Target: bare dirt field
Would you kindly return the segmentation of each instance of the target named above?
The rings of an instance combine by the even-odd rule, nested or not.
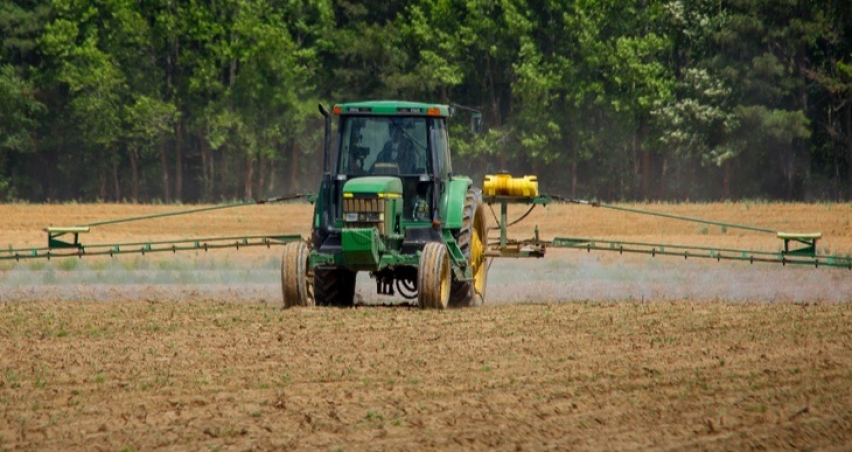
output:
[[[561,251],[540,260],[503,260],[492,263],[486,308],[435,312],[399,307],[281,310],[276,248],[43,262],[0,262],[0,450],[780,450],[852,450],[852,271],[802,268]],[[566,204],[538,211],[512,231],[530,237],[536,224],[544,237],[573,236],[775,250],[781,245],[772,235],[737,231]],[[308,233],[310,205],[255,206],[97,228],[80,239],[87,243],[156,240],[223,235]],[[641,208],[795,232],[823,232],[819,253],[852,254],[852,205],[736,203],[697,205],[645,205]],[[175,206],[93,205],[1,205],[0,247],[45,246],[43,228],[177,210]],[[368,279],[359,280],[358,296],[365,304],[379,302]]]

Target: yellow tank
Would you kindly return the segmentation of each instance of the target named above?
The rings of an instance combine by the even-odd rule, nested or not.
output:
[[[502,196],[529,197],[538,196],[538,184],[536,176],[513,177],[507,173],[502,173],[494,175],[486,175],[483,185],[483,192],[484,196]]]

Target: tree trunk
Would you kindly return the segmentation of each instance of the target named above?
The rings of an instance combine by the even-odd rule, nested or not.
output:
[[[218,162],[219,166],[217,169],[216,176],[218,178],[217,191],[219,197],[229,196],[233,198],[239,198],[239,186],[238,179],[235,183],[235,188],[233,192],[230,191],[228,176],[230,172],[235,173],[239,170],[239,165],[233,162],[233,151],[230,147],[226,147],[219,150],[219,156],[221,157]],[[231,166],[229,169],[229,163]]]
[[[795,147],[796,147],[795,143],[790,143],[791,148],[788,153],[788,158],[786,159],[784,172],[786,179],[786,200],[791,202],[794,197],[795,183],[797,173],[796,162]]]
[[[106,187],[106,168],[101,168],[100,173],[98,176],[98,199],[102,201],[106,201],[107,196]]]
[[[254,160],[252,155],[247,152],[245,162],[245,168],[244,195],[244,199],[247,200],[253,199],[252,189],[253,181],[253,164]]]
[[[660,192],[660,196],[663,200],[668,198],[667,182],[668,162],[667,157],[663,157],[661,167],[660,185],[661,189]]]
[[[833,106],[841,102],[836,97],[832,97],[830,106],[826,110],[827,119],[826,124],[826,130],[831,139],[830,143],[832,152],[833,162],[832,190],[834,200],[838,202],[842,201],[845,191],[842,185],[841,172],[841,161],[843,157],[841,145],[843,144],[838,133],[838,129],[843,130],[843,125],[834,119],[834,110]]]
[[[650,188],[650,177],[651,173],[650,169],[651,161],[651,152],[649,148],[642,149],[642,192],[644,200],[648,200],[650,196],[649,190]]]
[[[203,137],[199,137],[198,142],[198,151],[201,157],[202,163],[201,183],[202,187],[202,192],[201,197],[202,201],[209,201],[209,183],[207,167],[208,165],[208,157],[205,150],[205,141]]]
[[[167,96],[177,104],[175,95],[176,89],[174,85],[174,77],[175,67],[178,63],[180,50],[180,45],[178,37],[174,37],[171,52],[166,52],[166,84]],[[165,146],[160,144],[160,160],[162,175],[164,202],[169,203],[172,201],[167,158]],[[177,166],[176,170],[179,174],[180,166]],[[179,142],[175,149],[179,149]],[[179,158],[176,158],[176,162],[179,162]]]
[[[839,147],[836,142],[832,141],[831,146],[833,153],[833,162],[834,166],[833,185],[834,197],[835,201],[840,202],[842,198],[842,193],[840,171],[840,161],[841,157]],[[832,108],[828,107],[828,123],[830,128],[833,128],[832,123],[833,120],[832,115]],[[834,138],[833,134],[829,131],[829,135]]]
[[[209,171],[210,189],[211,197],[215,197],[217,193],[217,188],[214,182],[217,175],[216,158],[218,154],[208,147],[207,150],[209,157]]]
[[[631,183],[631,193],[630,197],[632,198],[636,196],[636,192],[638,188],[636,185],[637,178],[638,180],[640,176],[640,169],[641,167],[637,151],[638,150],[637,141],[637,133],[638,132],[634,131],[632,140],[631,145],[632,156],[633,162],[633,177]]]
[[[177,202],[182,202],[182,123],[179,118],[175,126],[175,150],[174,148],[175,156],[175,188],[174,195]]]
[[[852,199],[852,105],[848,105],[845,110],[847,129],[846,133],[847,161],[848,178],[847,180],[848,188],[847,199]]]
[[[121,198],[119,178],[118,161],[118,157],[119,156],[115,155],[112,161],[112,172],[114,188],[114,198],[115,202],[120,202]]]
[[[807,201],[811,196],[811,144],[799,138],[794,148],[797,154],[797,164],[802,170],[802,174],[800,178],[798,198]],[[804,44],[800,43],[797,47],[797,67],[800,78],[800,83],[798,88],[799,106],[805,114],[809,114],[809,99],[807,87],[809,86],[807,51]]]
[[[202,155],[206,163],[203,164],[202,172],[204,175],[205,180],[204,180],[207,199],[211,200],[215,198],[215,186],[214,182],[216,173],[215,168],[215,157],[214,152],[210,147],[206,140],[202,137],[200,140],[202,148]]]
[[[171,203],[171,196],[169,176],[169,172],[165,147],[161,146],[160,149],[160,159],[162,175],[164,200],[165,203]]]
[[[294,193],[296,192],[298,185],[298,180],[299,150],[299,146],[295,138],[292,143],[291,150],[290,169],[290,173],[289,190]]]
[[[8,192],[3,190],[4,183],[8,179],[4,176],[5,172],[7,156],[7,151],[0,147],[0,199],[7,200]],[[7,186],[9,191],[14,187],[8,186]],[[37,153],[33,155],[38,155]]]
[[[275,193],[275,175],[276,167],[274,159],[270,159],[268,166],[267,174],[268,174],[267,180],[268,180],[266,189],[265,193]]]
[[[202,160],[202,185],[203,193],[202,195],[205,201],[211,201],[215,198],[214,188],[215,164],[213,152],[205,138],[202,136],[198,136],[199,150]]]
[[[138,203],[138,163],[139,157],[138,150],[134,149],[129,153],[130,157],[132,184],[132,203]]]
[[[104,156],[102,152],[98,152],[99,156],[98,168],[99,186],[99,200],[104,203],[107,199],[107,168]]]
[[[832,146],[833,154],[833,166],[834,164],[833,179],[834,179],[833,184],[834,198],[836,202],[840,202],[841,200],[840,170],[840,155],[837,144]]]
[[[576,199],[577,179],[577,163],[575,158],[571,163],[571,195],[572,199]]]
[[[730,195],[730,169],[731,163],[730,159],[723,161],[723,172],[722,195],[722,200],[728,200]]]
[[[256,193],[259,199],[263,199],[266,195],[265,190],[265,184],[267,165],[268,158],[265,155],[261,155],[259,159],[258,175],[257,188]]]

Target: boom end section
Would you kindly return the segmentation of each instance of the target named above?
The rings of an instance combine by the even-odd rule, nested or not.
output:
[[[90,227],[86,226],[74,226],[70,227],[48,227],[43,230],[48,234],[48,248],[54,249],[57,248],[81,248],[82,245],[79,242],[79,233],[90,233]],[[73,234],[73,242],[68,242],[58,239],[58,238],[67,234]]]
[[[810,233],[777,232],[777,237],[784,241],[784,249],[782,253],[785,255],[797,256],[816,257],[816,248],[818,239],[820,239],[822,235],[820,232]],[[791,249],[790,246],[791,242],[801,244],[800,248]]]

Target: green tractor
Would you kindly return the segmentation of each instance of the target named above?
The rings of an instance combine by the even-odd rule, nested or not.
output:
[[[335,105],[331,113],[319,106],[325,120],[324,173],[315,205],[311,236],[308,242],[293,242],[285,246],[282,261],[282,285],[284,306],[353,306],[357,272],[368,272],[375,281],[377,294],[415,300],[424,309],[476,306],[484,303],[488,264],[485,254],[488,231],[481,192],[469,177],[453,174],[447,124],[453,110],[451,106],[397,101],[373,101]],[[338,117],[338,138],[333,159],[331,149],[331,115]],[[473,114],[471,127],[476,131],[480,128],[481,115]]]

